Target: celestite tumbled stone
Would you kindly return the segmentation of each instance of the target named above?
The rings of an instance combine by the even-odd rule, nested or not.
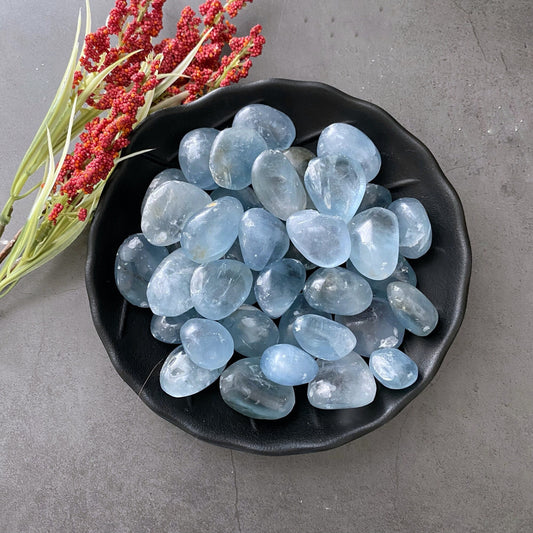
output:
[[[349,222],[348,226],[351,239],[351,252],[350,259],[357,270],[364,276],[371,279],[382,280],[390,276],[397,266],[399,254],[399,234],[397,217],[391,211],[376,206],[358,214]]]
[[[396,390],[407,388],[417,381],[418,373],[418,368],[415,362],[403,352],[394,348],[385,348],[374,351],[371,355],[369,362],[369,367],[375,378],[387,388]]]
[[[392,197],[390,191],[386,188],[378,184],[368,183],[361,203],[356,213],[358,213],[373,207],[381,207],[386,208],[392,203]]]
[[[147,200],[151,193],[159,186],[168,181],[187,181],[183,173],[180,169],[174,168],[169,168],[171,169],[166,169],[156,175],[150,183],[146,191],[141,207],[141,215]]]
[[[368,366],[361,356],[354,351],[341,359],[334,361],[318,361],[319,371],[316,377],[309,383],[307,393],[309,401],[314,407],[321,409],[335,409],[358,408],[369,404],[375,399],[377,388],[375,380]]]
[[[379,171],[381,166],[381,157],[379,152],[374,144],[367,135],[360,130],[348,124],[342,123],[334,123],[324,129],[319,138],[317,148],[317,155],[320,157],[325,155],[336,154],[343,155],[351,158],[361,164],[366,175],[367,183],[375,178]]]
[[[339,217],[323,214],[313,210],[303,210],[292,215],[288,218],[286,226],[289,238],[302,255],[317,266],[330,268],[341,265],[350,257],[351,247],[350,235],[346,223]]]
[[[278,318],[290,307],[303,288],[305,283],[305,269],[299,261],[292,259],[283,259],[273,263],[260,273],[255,284],[255,294],[259,305],[264,312],[272,318]]]
[[[220,132],[213,143],[210,154],[209,167],[214,181],[221,187],[228,189],[240,190],[251,184],[252,178],[251,172],[253,163],[259,154],[267,149],[267,144],[258,132],[250,128],[244,127],[231,127]]]
[[[295,396],[293,387],[280,385],[266,378],[260,367],[260,357],[242,359],[230,365],[221,375],[219,384],[221,396],[225,403],[238,412],[250,418],[272,420],[283,418],[289,414],[295,405]]]
[[[427,297],[419,290],[408,283],[402,282],[391,282],[387,288],[387,293],[388,301],[392,309],[399,322],[409,331],[418,336],[428,336],[435,328],[438,321],[438,313],[435,307]]]
[[[253,279],[250,269],[243,264],[234,260],[225,259],[215,261],[197,267],[191,278],[190,289],[192,303],[199,314],[206,318],[213,320],[219,320],[228,316],[240,307],[249,295]]]
[[[267,211],[261,208],[254,208],[245,212],[240,221],[239,230],[239,241],[243,259],[246,265],[253,270],[260,271],[264,269],[269,263],[279,260],[285,255],[289,247],[289,238],[286,231],[285,226],[279,219]]]
[[[156,188],[150,195],[142,212],[141,229],[148,241],[157,246],[167,246],[175,243],[180,240],[182,228],[189,217],[195,212],[211,201],[209,195],[198,187],[187,182],[175,181],[168,181]]]
[[[356,344],[356,338],[352,332],[346,327],[334,321],[315,314],[307,314],[298,317],[294,322],[293,330],[294,336],[301,347],[310,354],[318,358],[326,360],[336,360],[345,356],[353,350]]]
[[[160,372],[160,384],[162,389],[171,396],[180,398],[195,394],[206,388],[211,384],[216,381],[223,371],[223,367],[215,370],[210,370],[202,368],[192,362],[182,346],[178,346],[170,354],[165,361]]]
[[[133,305],[141,307],[148,307],[147,288],[149,281],[157,267],[164,258],[168,256],[168,251],[164,248],[154,246],[147,241],[143,234],[139,233],[127,237],[118,249],[115,261],[114,273],[116,285],[120,293],[127,301]]]
[[[172,317],[153,315],[150,326],[152,336],[162,342],[170,344],[180,344],[180,330],[184,323],[190,319],[199,317],[198,313],[193,309],[192,309],[178,316]]]
[[[224,197],[211,202],[195,213],[188,219],[182,230],[181,243],[182,248],[188,257],[198,263],[206,263],[222,257],[231,247],[237,237],[241,218],[244,212],[242,205],[238,200],[232,197]]]
[[[432,239],[432,230],[428,215],[424,207],[419,200],[412,198],[401,198],[391,203],[388,208],[397,216],[399,227],[399,237],[400,253],[407,258],[415,259],[420,257],[428,251],[431,245]]]
[[[266,209],[282,220],[286,220],[291,214],[306,208],[307,202],[306,192],[295,169],[281,151],[271,150],[266,150],[257,157],[252,168],[252,184],[256,195]]]
[[[233,197],[240,201],[245,211],[254,208],[258,208],[263,207],[251,187],[245,187],[244,189],[236,190],[221,188],[216,189],[210,193],[212,200],[216,200],[222,197],[229,196]]]
[[[372,290],[368,282],[361,276],[344,268],[337,267],[333,268],[318,268],[307,280],[303,291],[306,301],[314,308],[329,313],[340,315],[354,315],[362,312],[369,306],[372,300]]]
[[[233,122],[233,127],[240,126],[248,127],[257,131],[264,139],[270,149],[284,150],[290,147],[295,139],[296,133],[295,127],[291,119],[284,113],[270,106],[262,104],[251,104],[242,108],[235,116]]]
[[[309,163],[304,178],[305,187],[318,212],[341,217],[346,223],[354,216],[363,198],[366,188],[366,180],[364,172],[360,164],[344,156],[338,155],[329,155],[312,159]]]
[[[261,358],[261,369],[267,378],[282,385],[293,386],[305,384],[312,380],[316,375],[318,371],[318,366],[313,357],[301,349],[290,344],[276,344],[266,349]]]
[[[405,329],[399,322],[392,311],[387,301],[381,298],[374,298],[370,306],[362,312],[354,316],[343,316],[339,315],[335,316],[335,321],[339,322],[350,329],[357,339],[357,352],[365,357],[369,357],[372,352],[381,348],[395,348],[402,345]]]
[[[193,362],[200,367],[210,370],[214,370],[225,366],[232,356],[234,351],[234,343],[231,335],[227,329],[219,323],[212,320],[200,318],[194,318],[187,321],[182,327],[180,331],[181,340],[183,347]]]
[[[217,184],[213,180],[209,167],[209,160],[211,147],[220,130],[213,128],[197,128],[187,133],[182,139],[179,145],[179,151],[178,155],[180,166],[187,181],[203,189],[208,190],[217,188]]]

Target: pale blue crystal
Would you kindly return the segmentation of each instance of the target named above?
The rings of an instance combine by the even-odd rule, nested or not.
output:
[[[417,381],[418,373],[418,368],[416,364],[410,357],[400,350],[393,348],[384,348],[375,351],[371,354],[369,362],[369,367],[375,378],[387,388],[396,390],[407,388]]]
[[[375,399],[377,388],[375,380],[368,366],[359,354],[352,352],[340,360],[332,361],[318,361],[319,369],[317,376],[309,383],[307,393],[309,401],[314,407],[321,409],[341,409],[362,407],[371,403]]]
[[[206,263],[222,257],[231,247],[237,237],[241,218],[244,212],[242,205],[237,199],[230,197],[224,197],[211,202],[195,213],[188,219],[182,230],[181,243],[182,248],[188,257],[198,263]]]
[[[262,136],[267,144],[268,148],[283,150],[289,148],[292,144],[296,135],[295,127],[291,119],[284,113],[270,106],[262,104],[251,104],[242,108],[235,116],[233,122],[233,127],[242,126],[254,129]]]
[[[356,338],[352,332],[346,327],[334,321],[315,314],[306,314],[296,318],[293,327],[293,334],[300,346],[307,352],[316,357],[327,360],[335,360],[343,357],[353,350],[356,344]]]
[[[277,218],[267,211],[261,208],[254,208],[245,212],[241,219],[239,227],[239,241],[243,259],[246,265],[253,270],[261,271],[269,264],[282,258],[289,248],[289,239],[284,224]]]
[[[318,371],[318,366],[313,357],[301,349],[290,344],[276,344],[266,349],[261,358],[261,369],[266,377],[271,380],[282,385],[295,386],[307,383],[315,377]]]
[[[194,306],[200,315],[211,320],[218,320],[230,315],[242,305],[248,296],[252,285],[253,278],[250,269],[243,264],[234,260],[225,259],[215,261],[197,267],[192,276],[190,284],[191,299]]]
[[[306,208],[307,203],[306,192],[295,169],[281,151],[266,150],[257,157],[252,168],[252,183],[254,191],[264,208],[280,219],[286,220],[291,214]]]
[[[240,201],[245,211],[254,208],[258,208],[262,206],[254,192],[251,187],[245,187],[244,189],[238,190],[234,190],[222,188],[219,188],[211,192],[210,197],[211,195],[212,200],[216,200],[222,197],[229,196],[233,197]]]
[[[217,188],[217,184],[213,180],[209,166],[210,151],[214,141],[220,131],[213,128],[198,128],[188,132],[182,139],[179,145],[178,157],[180,166],[187,181],[203,189],[209,190]]]
[[[398,262],[399,250],[399,241],[398,222],[396,217],[391,211],[375,206],[356,215],[348,224],[351,240],[351,252],[350,259],[357,270],[365,277],[377,280],[382,280],[390,276],[394,271]]]
[[[148,283],[154,272],[163,259],[168,256],[168,251],[164,248],[155,246],[149,243],[142,233],[136,233],[126,238],[119,248],[116,255],[114,271],[115,280],[117,288],[121,294],[127,301],[133,305],[141,307],[148,307],[147,290]]]
[[[306,170],[310,160],[316,157],[316,154],[306,148],[297,146],[293,146],[283,152],[283,153],[297,172],[301,182],[304,186],[304,178]],[[306,189],[307,202],[306,209],[312,209],[315,207]]]
[[[148,186],[141,206],[141,215],[147,200],[151,193],[159,186],[168,181],[186,181],[185,177],[180,169],[174,168],[170,168],[162,171],[155,176]]]
[[[397,281],[389,284],[387,288],[387,293],[388,301],[396,317],[403,326],[414,334],[420,336],[428,336],[435,328],[438,321],[438,313],[435,307],[427,297],[419,290],[408,283]]]
[[[305,269],[299,261],[292,259],[282,259],[270,265],[260,273],[255,284],[255,294],[259,305],[266,314],[273,318],[278,318],[290,307],[303,288],[305,283]]]
[[[178,316],[172,317],[153,315],[150,326],[152,336],[162,342],[172,344],[180,344],[180,330],[182,325],[190,319],[199,317],[198,313],[193,309],[192,309]]]
[[[273,420],[282,418],[289,414],[295,405],[295,396],[293,387],[279,385],[266,378],[260,368],[260,357],[245,358],[235,362],[226,369],[220,377],[220,388],[221,396],[225,403],[238,412],[250,418]]]
[[[369,306],[372,300],[372,290],[366,280],[362,276],[341,267],[333,268],[319,268],[307,279],[303,293],[308,303],[314,308],[329,313],[341,315],[354,315],[363,311]]]
[[[392,201],[392,197],[390,191],[386,188],[378,184],[368,183],[361,203],[357,211],[357,213],[361,212],[372,207],[380,207],[387,208]]]
[[[304,210],[291,215],[287,221],[286,227],[290,239],[297,249],[310,261],[319,267],[333,267],[341,265],[350,257],[351,246],[350,237],[346,223],[339,217],[319,213],[314,210]]]
[[[251,128],[243,127],[234,127],[226,129],[219,133],[214,142],[210,153],[209,166],[214,181],[222,188],[240,190],[251,184],[252,178],[252,165],[259,154],[268,148],[266,143],[259,133]]]

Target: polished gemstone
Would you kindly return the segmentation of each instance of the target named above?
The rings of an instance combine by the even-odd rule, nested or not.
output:
[[[180,330],[184,323],[190,319],[199,317],[198,313],[193,309],[192,309],[178,316],[172,317],[153,315],[150,326],[151,332],[153,337],[162,342],[170,344],[180,344]]]
[[[357,211],[357,213],[373,207],[380,207],[387,208],[392,201],[392,197],[390,191],[386,188],[378,184],[368,183],[361,203]]]
[[[252,208],[258,208],[262,206],[256,195],[251,187],[246,187],[243,189],[238,190],[226,189],[221,187],[216,189],[210,193],[212,200],[216,200],[222,197],[226,196],[230,196],[235,198],[240,201],[245,211]]]
[[[386,387],[390,389],[404,389],[416,382],[418,375],[418,368],[416,364],[410,357],[400,350],[393,348],[384,348],[375,351],[371,354],[369,362],[369,367],[376,379]]]
[[[313,357],[301,349],[291,344],[276,344],[266,349],[261,358],[261,369],[267,378],[282,385],[295,386],[307,383],[315,377],[318,371],[318,365]]]
[[[141,207],[141,215],[147,200],[151,193],[159,186],[168,181],[187,181],[181,170],[176,168],[170,168],[162,171],[156,175],[150,183],[146,191]]]
[[[178,155],[180,167],[187,181],[203,189],[208,190],[217,188],[217,184],[213,180],[209,166],[210,151],[213,143],[220,131],[213,128],[197,128],[187,133],[182,139],[179,145],[179,151]]]

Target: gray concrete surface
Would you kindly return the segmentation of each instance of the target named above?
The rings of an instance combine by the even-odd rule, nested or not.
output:
[[[530,0],[421,0],[375,1],[258,0],[238,20],[242,30],[259,21],[269,42],[250,79],[284,77],[322,81],[380,105],[428,145],[463,200],[473,246],[474,264],[468,311],[462,328],[433,383],[395,419],[375,432],[333,451],[299,457],[269,458],[228,451],[198,441],[155,416],[121,380],[112,367],[91,323],[84,284],[85,237],[47,266],[24,280],[0,305],[0,531],[5,532],[264,532],[524,532],[533,531],[533,439],[532,270],[533,56],[533,10]],[[50,2],[4,0],[0,28],[1,65],[0,196],[4,198],[16,167],[51,98],[65,64],[80,2],[57,0]],[[92,0],[94,25],[102,25],[112,0]],[[168,1],[167,24],[172,24],[184,2]],[[14,225],[23,219],[21,208]]]

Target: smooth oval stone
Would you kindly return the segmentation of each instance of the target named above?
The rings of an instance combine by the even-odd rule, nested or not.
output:
[[[315,314],[307,314],[297,317],[294,322],[293,331],[294,336],[299,344],[305,351],[318,358],[326,360],[335,360],[344,357],[354,349],[356,344],[356,338],[352,332],[346,327],[334,321]]]
[[[305,269],[299,261],[292,259],[282,259],[270,265],[260,273],[255,283],[255,294],[258,303],[262,310],[268,315],[273,318],[278,318],[289,308],[303,288],[305,283]]]
[[[214,370],[225,366],[232,356],[234,351],[234,343],[230,332],[222,325],[214,321],[201,318],[192,318],[183,325],[180,331],[181,340],[183,347],[193,362],[200,367],[210,370]]]
[[[338,266],[343,263],[350,257],[351,247],[350,237],[346,223],[339,217],[319,213],[314,210],[303,210],[290,216],[286,225],[287,231],[290,239],[298,250],[307,259],[318,266],[328,268]]]
[[[326,155],[343,155],[355,160],[361,165],[366,175],[367,183],[377,176],[381,166],[381,157],[379,152],[374,144],[367,135],[360,130],[348,124],[342,123],[334,123],[324,129],[320,135],[317,146],[317,155],[320,157]]]
[[[214,141],[220,131],[214,128],[198,128],[188,132],[182,139],[179,145],[178,157],[180,166],[187,181],[203,189],[209,190],[217,188],[217,184],[213,180],[209,166],[210,151]]]
[[[394,271],[398,262],[399,252],[399,234],[397,217],[385,208],[375,207],[364,211],[358,214],[349,222],[348,226],[351,239],[351,250],[350,259],[357,270],[364,276],[371,279],[382,280],[390,276]]]
[[[268,347],[278,343],[279,337],[278,329],[275,323],[264,313],[255,307],[248,305],[244,305],[220,322],[229,331],[233,338],[235,351],[247,357],[260,357]]]
[[[424,207],[419,200],[412,198],[400,198],[391,203],[388,208],[397,216],[399,228],[399,239],[400,253],[407,258],[415,259],[420,257],[428,251],[431,245],[432,239],[432,230],[430,220]]]
[[[202,368],[192,362],[182,346],[178,346],[170,354],[165,361],[160,372],[160,384],[162,389],[171,396],[180,398],[195,394],[206,388],[218,379],[222,372],[223,368],[212,370]]]
[[[230,315],[242,305],[248,296],[252,285],[253,278],[250,269],[243,264],[233,260],[225,259],[216,261],[197,267],[192,276],[190,284],[190,288],[192,303],[199,314],[206,318],[213,320],[218,320]]]
[[[335,320],[350,329],[357,339],[357,352],[366,357],[370,357],[371,352],[381,348],[395,348],[402,345],[405,329],[399,322],[395,316],[386,300],[379,298],[374,298],[370,306],[362,312],[354,316],[345,316],[339,315],[335,316]]]
[[[396,390],[407,388],[417,381],[418,373],[418,368],[415,362],[403,352],[394,348],[385,348],[374,351],[371,355],[369,362],[369,367],[375,378],[387,388]]]
[[[222,257],[231,247],[237,237],[241,218],[244,212],[242,205],[237,199],[230,197],[223,197],[208,204],[191,216],[187,221],[182,230],[181,243],[182,248],[190,259],[198,263],[206,263]]]
[[[180,240],[182,228],[189,217],[195,212],[211,201],[209,195],[201,189],[187,182],[173,181],[168,181],[156,188],[148,198],[142,213],[141,224],[142,231],[148,241],[157,246],[167,246]]]
[[[258,208],[263,207],[251,187],[245,187],[244,189],[238,190],[234,190],[222,188],[219,188],[211,192],[210,197],[214,200],[227,196],[233,197],[240,201],[245,211],[254,208]]]
[[[435,328],[438,321],[438,313],[435,307],[425,295],[419,290],[408,283],[397,281],[389,284],[387,288],[387,297],[392,310],[400,323],[408,330],[414,334],[420,336],[428,336]]]
[[[178,249],[163,260],[153,274],[148,285],[147,294],[149,305],[154,314],[162,316],[179,316],[192,308],[193,304],[190,291],[190,283],[193,274],[198,265],[192,261],[187,257],[182,249]]]
[[[261,135],[270,149],[284,150],[290,147],[295,139],[296,133],[295,127],[288,115],[270,106],[262,104],[251,104],[242,108],[235,116],[233,122],[233,127],[242,126],[254,129]]]
[[[289,248],[289,238],[286,231],[285,226],[279,219],[267,211],[261,208],[253,208],[245,212],[240,221],[239,230],[239,241],[243,259],[246,265],[253,270],[261,271],[269,264],[282,258]]]
[[[250,418],[273,420],[282,418],[288,415],[295,405],[295,396],[293,387],[280,385],[267,379],[261,370],[259,357],[241,359],[229,366],[221,375],[219,383],[221,396],[225,403],[238,412]]]
[[[295,386],[307,383],[315,377],[318,371],[318,366],[313,357],[301,349],[290,344],[276,344],[266,349],[261,358],[261,369],[266,377],[271,380],[282,385]]]
[[[392,201],[392,197],[390,191],[386,188],[378,184],[368,183],[361,203],[357,210],[357,213],[373,207],[380,207],[387,208]]]
[[[168,181],[187,181],[183,173],[180,169],[174,168],[170,168],[164,170],[156,175],[150,183],[147,188],[141,207],[141,214],[142,214],[148,198],[153,191],[158,187],[164,183]]]
[[[209,167],[214,181],[222,188],[240,190],[250,185],[252,178],[252,165],[259,154],[267,149],[267,144],[258,132],[250,128],[244,127],[231,127],[220,132],[213,143],[210,154]]]
[[[252,168],[252,184],[256,195],[265,208],[281,220],[286,220],[291,214],[306,208],[307,202],[306,192],[295,169],[281,151],[266,150],[257,157]]]
[[[150,326],[151,333],[153,337],[162,342],[170,344],[180,344],[181,340],[180,335],[180,330],[184,323],[190,319],[199,317],[198,313],[193,309],[192,309],[178,316],[172,317],[153,315]]]
[[[354,216],[363,198],[366,188],[366,181],[365,174],[360,164],[344,156],[338,155],[329,155],[315,158],[309,162],[304,179],[305,187],[313,203],[319,212],[340,217],[347,223]]]
[[[318,361],[319,369],[317,376],[309,383],[307,394],[310,404],[320,409],[341,409],[362,407],[371,403],[375,399],[377,388],[375,380],[368,366],[359,354],[353,352],[339,360],[333,361]]]
[[[333,268],[319,268],[307,279],[303,293],[308,303],[314,308],[329,313],[341,315],[354,315],[362,312],[369,306],[372,300],[372,289],[366,280],[357,274],[341,267]]]
[[[149,281],[159,264],[168,256],[168,252],[165,248],[157,247],[149,243],[142,233],[137,233],[126,238],[120,246],[116,255],[114,270],[115,283],[120,293],[127,301],[133,305],[141,307],[148,307],[147,288]]]
[[[295,259],[301,262],[306,270],[313,270],[317,268],[317,266],[302,255],[292,242],[289,243],[289,248],[285,255],[286,259],[287,258]]]

